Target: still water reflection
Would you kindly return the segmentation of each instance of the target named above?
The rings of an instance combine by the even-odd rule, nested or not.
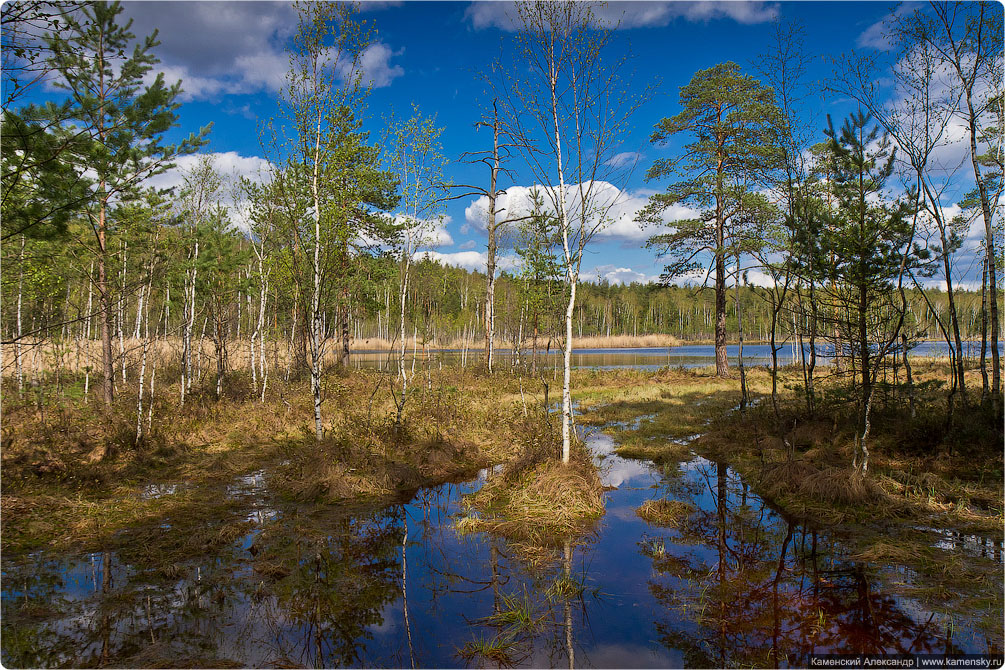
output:
[[[572,367],[605,369],[628,368],[655,370],[666,366],[692,368],[715,365],[714,345],[683,345],[671,347],[647,348],[588,349],[573,350]],[[414,356],[416,368],[424,365],[445,366],[476,365],[482,351],[438,350],[425,353],[406,351],[409,366]],[[351,360],[357,368],[387,369],[397,365],[397,359],[387,353],[359,351],[351,354]],[[766,344],[746,344],[744,348],[744,363],[748,366],[771,365],[771,346]],[[948,357],[948,350],[944,342],[924,341],[916,344],[909,353],[916,357]],[[777,353],[779,365],[798,364],[800,354],[796,345],[781,344]],[[539,364],[549,368],[561,365],[561,350],[552,349],[547,352],[539,352]],[[826,345],[817,345],[817,365],[829,365],[833,356],[833,348]],[[970,360],[979,356],[980,342],[964,342],[964,355]],[[501,348],[497,353],[499,365],[508,365],[514,361],[512,352]],[[737,365],[739,349],[737,345],[728,345],[727,354],[731,365]],[[530,353],[525,351],[520,354],[524,363],[530,363]],[[805,350],[809,353],[809,346],[805,344]],[[1005,344],[999,347],[1005,352]]]
[[[676,667],[806,666],[808,653],[827,651],[891,652],[1002,651],[1000,600],[961,612],[947,599],[942,607],[909,596],[925,579],[909,567],[858,561],[841,536],[796,524],[777,513],[726,466],[697,457],[658,466],[617,457],[611,437],[595,430],[586,436],[608,486],[605,516],[587,538],[556,540],[543,555],[483,534],[457,534],[454,524],[462,494],[476,489],[492,474],[486,470],[470,481],[423,489],[409,499],[385,505],[353,508],[287,505],[269,499],[267,472],[234,481],[234,492],[246,503],[253,528],[222,551],[156,571],[111,552],[74,556],[37,555],[3,558],[2,661],[5,666],[303,666],[448,667],[512,665],[539,667]],[[660,497],[688,502],[693,511],[674,527],[652,527],[634,513],[639,504]],[[1001,562],[1001,543],[977,537],[972,561]],[[932,543],[947,542],[943,534],[931,532]]]

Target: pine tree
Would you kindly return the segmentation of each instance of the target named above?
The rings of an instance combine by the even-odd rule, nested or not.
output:
[[[57,86],[66,90],[74,103],[63,122],[82,125],[86,130],[70,160],[78,174],[91,173],[86,215],[95,239],[94,253],[97,261],[97,282],[104,376],[102,390],[105,406],[111,405],[114,395],[110,321],[110,288],[107,277],[110,224],[108,213],[112,203],[134,197],[142,181],[169,168],[174,157],[196,151],[204,143],[209,127],[177,144],[162,144],[164,136],[176,124],[181,82],[168,87],[159,73],[151,85],[143,86],[143,79],[159,61],[151,52],[157,45],[156,32],[133,45],[132,52],[126,55],[135,35],[128,31],[132,21],[119,25],[120,3],[95,2],[82,5],[79,16],[69,15],[67,30],[49,37],[53,68],[60,76]]]
[[[833,290],[829,297],[840,317],[840,327],[853,359],[857,359],[860,392],[858,400],[860,422],[854,465],[863,473],[867,471],[869,455],[866,445],[869,432],[870,413],[876,376],[884,358],[897,344],[903,320],[900,303],[893,298],[899,280],[910,267],[909,263],[913,229],[910,222],[910,197],[892,201],[886,199],[886,183],[895,168],[895,151],[887,135],[880,135],[878,126],[869,127],[870,117],[860,111],[846,120],[838,133],[830,123],[827,131],[830,172],[834,180],[833,191],[837,205],[823,232],[824,253],[819,255],[830,259],[827,269]]]
[[[649,181],[677,178],[664,193],[654,194],[639,216],[641,222],[660,224],[664,214],[672,205],[686,205],[703,209],[699,218],[672,222],[673,232],[653,236],[647,244],[674,261],[665,268],[664,278],[668,280],[703,268],[701,253],[711,252],[714,264],[716,305],[715,339],[717,376],[728,375],[726,348],[726,259],[730,256],[727,223],[740,209],[746,183],[759,181],[778,161],[773,128],[779,121],[772,90],[751,77],[740,73],[738,64],[728,62],[696,73],[680,93],[681,113],[658,122],[650,139],[654,144],[665,145],[682,132],[694,137],[679,158],[657,160],[645,175]]]

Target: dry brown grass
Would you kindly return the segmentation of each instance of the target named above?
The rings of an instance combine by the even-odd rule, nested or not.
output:
[[[813,502],[815,507],[822,503],[840,508],[854,508],[858,509],[881,508],[885,516],[902,507],[874,477],[864,476],[859,472],[847,467],[819,467],[805,459],[797,458],[766,465],[760,470],[761,479],[759,489],[771,498],[790,500],[794,498]]]
[[[519,399],[519,381],[502,375],[488,377],[447,370],[429,386],[417,383],[406,405],[401,426],[396,426],[386,375],[365,371],[330,374],[326,380],[326,439],[320,446],[314,442],[311,397],[305,381],[272,384],[265,403],[229,395],[221,400],[202,392],[190,396],[183,407],[178,406],[177,382],[158,387],[153,430],[140,446],[135,446],[135,399],[123,394],[106,415],[98,403],[69,398],[40,416],[27,404],[5,406],[2,434],[4,550],[15,551],[41,546],[99,545],[124,528],[158,524],[164,515],[195,513],[188,500],[197,490],[210,507],[231,478],[267,468],[269,491],[295,499],[343,500],[350,498],[372,498],[452,479],[493,463],[505,462],[516,455],[515,439],[528,430]],[[186,491],[156,499],[141,496],[146,484],[178,484]]]
[[[603,488],[595,467],[587,454],[580,447],[567,465],[557,459],[549,458],[514,475],[497,477],[489,481],[478,491],[465,499],[465,506],[474,513],[460,519],[457,528],[463,532],[476,530],[492,532],[532,545],[549,545],[559,540],[584,531],[593,521],[602,516],[604,509]]]
[[[761,472],[761,484],[765,493],[772,497],[777,497],[784,494],[798,491],[800,484],[809,477],[820,473],[818,468],[803,459],[786,460],[766,465]]]
[[[672,528],[679,527],[694,510],[693,506],[683,501],[662,499],[647,501],[635,510],[635,514],[651,525]]]
[[[798,487],[799,494],[815,499],[843,505],[877,505],[882,504],[891,506],[895,503],[875,480],[849,468],[826,468],[818,472],[802,479]]]
[[[633,336],[628,335],[573,337],[573,349],[600,348],[659,348],[677,346],[681,345],[681,340],[671,335],[665,334],[648,334]]]

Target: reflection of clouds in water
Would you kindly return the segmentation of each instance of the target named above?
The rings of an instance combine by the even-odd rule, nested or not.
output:
[[[655,481],[655,475],[648,462],[630,460],[622,458],[613,454],[616,445],[614,439],[608,434],[595,430],[586,436],[586,445],[594,456],[600,471],[602,483],[606,486],[618,487],[635,479],[644,477],[651,481]]]
[[[626,506],[612,507],[607,508],[605,516],[609,518],[624,522],[638,523],[639,521],[635,511],[635,507],[631,505]]]
[[[654,480],[654,475],[648,464],[642,462],[623,459],[615,456],[605,459],[601,465],[601,481],[606,486],[620,487],[624,483],[631,483],[638,478],[645,478],[648,482]]]
[[[594,430],[586,436],[586,444],[590,451],[595,455],[605,455],[612,454],[615,447],[614,439],[609,435],[598,430]]]
[[[372,624],[366,628],[375,635],[387,635],[395,633],[403,621],[403,614],[402,605],[400,598],[386,604],[383,609],[380,615],[381,621],[376,624]],[[413,618],[410,606],[410,620]]]

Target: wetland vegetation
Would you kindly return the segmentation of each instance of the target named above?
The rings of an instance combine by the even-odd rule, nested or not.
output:
[[[822,72],[802,22],[779,15],[806,7],[702,3],[676,7],[771,27],[749,68],[727,59],[678,80],[670,106],[653,81],[635,81],[628,33],[668,7],[562,2],[473,3],[462,21],[501,32],[501,50],[476,73],[477,109],[449,96],[374,115],[368,106],[400,73],[370,14],[419,26],[419,8],[449,20],[446,4],[362,5],[341,2],[189,4],[196,31],[211,12],[273,25],[251,60],[271,94],[228,115],[252,118],[262,157],[229,175],[223,165],[250,163],[235,152],[207,152],[211,126],[195,129],[181,104],[249,94],[238,81],[191,77],[193,93],[164,78],[187,69],[163,64],[157,33],[133,35],[164,3],[26,1],[5,3],[0,303],[0,661],[6,667],[813,667],[821,654],[1005,658],[1005,478],[1000,327],[1003,165],[1002,10],[995,3],[929,3],[891,11]],[[659,277],[615,265],[587,267],[593,254],[618,264],[626,246],[648,249],[665,264]],[[444,254],[462,200],[466,244]],[[810,109],[811,92],[825,95],[826,124]],[[651,60],[668,64],[664,26]]]

